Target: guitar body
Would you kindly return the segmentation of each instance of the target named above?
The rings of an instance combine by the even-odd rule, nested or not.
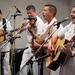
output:
[[[47,67],[55,71],[55,69],[56,71],[58,67],[64,63],[67,58],[67,55],[63,52],[60,50],[60,47],[65,44],[65,39],[60,40],[62,39],[58,39],[56,43],[54,53],[53,51],[50,55],[50,57],[48,57],[46,63],[46,67]]]
[[[5,36],[0,36],[0,42],[3,42],[5,38]],[[0,34],[3,34],[4,32],[5,31],[0,29]]]
[[[3,31],[5,30],[0,29],[0,42],[3,42],[5,39],[5,37],[8,32]],[[18,29],[18,28],[16,29],[9,31],[12,32],[19,30]]]
[[[41,57],[42,56],[46,55],[46,52],[41,48],[37,53],[35,56],[37,58]],[[36,50],[38,50],[37,48]]]

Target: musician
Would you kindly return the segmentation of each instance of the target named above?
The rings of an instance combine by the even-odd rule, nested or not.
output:
[[[1,57],[0,60],[1,67],[3,67],[3,68],[1,68],[1,75],[12,75],[10,74],[10,65],[9,65],[9,53],[5,51],[9,51],[10,47],[9,43],[7,44],[3,48],[0,48],[0,57]],[[4,44],[4,41],[7,39],[8,39],[8,36],[11,35],[10,30],[11,30],[11,24],[10,24],[10,21],[8,21],[8,20],[2,17],[2,11],[0,10],[0,31],[1,33],[0,34],[3,34],[3,32],[8,32],[7,35],[3,36],[2,37],[0,36],[0,47]],[[2,54],[4,58],[3,58],[4,60],[3,61],[1,60],[2,57],[1,57]],[[1,64],[2,61],[3,63]],[[4,54],[3,52],[5,52]],[[2,39],[2,40],[1,39]],[[1,52],[2,52],[2,53]],[[2,65],[3,64],[3,65]]]
[[[30,18],[32,18],[36,19],[35,23],[30,25],[35,25],[33,26],[32,27],[33,32],[34,32],[39,35],[40,35],[41,31],[42,33],[42,28],[44,24],[41,18],[37,16],[39,15],[36,14],[36,7],[35,9],[34,5],[29,5],[26,7],[26,11],[29,19],[25,20],[23,23],[23,25],[25,25],[29,26],[30,24],[30,20],[31,22]],[[27,43],[26,48],[28,45],[28,49],[24,50],[24,52],[22,58],[21,64],[20,68],[22,68],[27,61],[31,56],[32,55],[34,54],[31,52],[31,49],[30,44],[32,39],[32,35],[30,33],[28,29],[27,30]],[[30,75],[31,72],[27,69],[29,69],[29,65],[28,65],[24,67],[20,74],[21,75]],[[33,73],[35,75],[34,72],[35,74],[35,68],[34,67],[36,66],[34,64],[32,65],[34,69]],[[24,31],[27,27],[23,29]]]
[[[62,52],[63,52],[69,57],[65,60],[64,64],[60,66],[60,70],[59,75],[75,75],[75,48],[74,44],[75,40],[74,40],[75,38],[74,34],[75,36],[75,6],[73,6],[73,7],[70,14],[71,18],[72,19],[70,23],[63,28],[60,32],[52,37],[52,39],[50,39],[48,49],[51,53],[54,49],[54,46],[53,46],[55,42],[56,42],[58,38],[63,39],[64,38],[66,42],[67,39],[67,42],[62,45],[61,48]],[[71,48],[69,48],[68,49],[68,45],[71,45],[69,47],[71,46]],[[52,43],[53,43],[53,44],[52,45]],[[64,56],[63,55],[63,57],[64,57]]]
[[[48,21],[45,23],[44,28],[42,30],[41,38],[40,38],[41,40],[44,39],[45,42],[47,40],[47,42],[43,46],[42,48],[43,48],[44,51],[46,49],[47,50],[47,47],[48,47],[48,40],[47,40],[49,36],[55,31],[55,33],[59,32],[59,30],[63,28],[63,26],[62,25],[59,26],[59,29],[57,30],[57,26],[54,26],[54,24],[56,24],[57,23],[57,19],[55,17],[57,13],[57,9],[55,5],[52,5],[52,4],[46,4],[43,9],[42,13],[44,20]],[[36,47],[40,47],[42,45],[42,43],[41,44],[37,43],[36,41],[34,45],[31,45],[32,49],[33,52],[35,52],[35,49]],[[51,70],[51,73],[49,69],[49,73],[50,73],[50,75],[58,75],[58,71],[55,72],[55,71],[53,71]],[[47,32],[48,28],[52,26],[52,28],[49,31],[45,38],[42,38],[44,36],[46,35],[44,33]],[[53,26],[52,25],[53,25]],[[56,31],[55,30],[56,30]],[[50,37],[51,38],[51,37]]]

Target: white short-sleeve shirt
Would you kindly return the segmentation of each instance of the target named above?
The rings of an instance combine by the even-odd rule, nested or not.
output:
[[[59,32],[59,30],[63,28],[62,23],[58,29],[57,28],[56,24],[55,26],[53,26],[54,27],[50,30],[50,34],[47,35],[45,39],[46,40],[47,40],[49,36],[54,34],[58,32]],[[55,18],[53,18],[51,22],[48,24],[48,22],[44,24],[44,29],[43,27],[42,34],[40,35],[42,35],[46,32],[49,27],[53,25],[54,22],[58,20]]]
[[[64,38],[69,41],[71,40],[75,33],[75,26],[74,23],[73,25],[71,21],[69,24],[58,33],[58,35],[60,38]]]
[[[44,21],[43,23],[42,19],[37,16],[36,17],[37,19],[33,28],[33,32],[36,34],[41,34],[43,26],[44,26]],[[28,42],[31,42],[32,36],[28,30],[27,31],[27,38]]]

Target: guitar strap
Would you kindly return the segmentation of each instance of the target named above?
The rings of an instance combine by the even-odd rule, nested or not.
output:
[[[39,43],[42,43],[46,37],[50,32],[52,29],[54,25],[57,21],[54,21],[53,23],[46,31],[41,37],[41,41],[40,39]]]
[[[4,24],[3,28],[6,33],[6,23],[5,25],[6,21],[3,17],[3,26]],[[4,35],[4,40],[6,40],[6,37]]]

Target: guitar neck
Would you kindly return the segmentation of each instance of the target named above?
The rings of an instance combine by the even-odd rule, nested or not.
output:
[[[13,30],[10,30],[10,32],[13,32],[18,30],[18,28],[17,28]]]
[[[9,32],[5,32],[2,34],[0,34],[0,38],[2,36],[4,36]],[[17,29],[13,29],[15,30],[10,30],[10,32],[13,32],[19,30]]]

